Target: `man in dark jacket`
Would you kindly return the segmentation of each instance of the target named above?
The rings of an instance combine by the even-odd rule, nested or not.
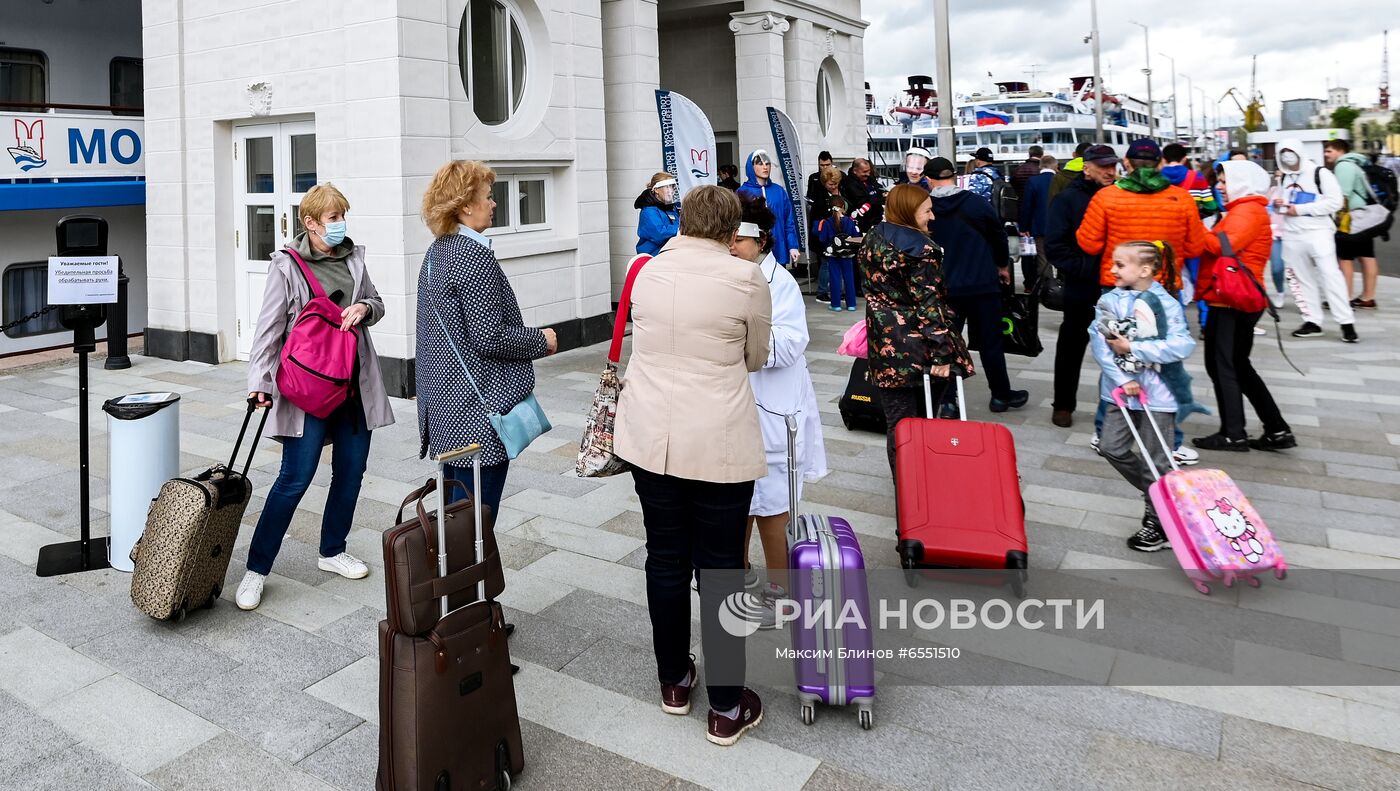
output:
[[[1083,154],[1092,144],[1088,142],[1081,142],[1076,145],[1074,158],[1063,164],[1060,170],[1052,180],[1048,194],[1052,202],[1062,189],[1083,177]]]
[[[1095,306],[1102,292],[1099,281],[1100,257],[1086,252],[1077,245],[1076,233],[1091,200],[1100,188],[1114,183],[1118,155],[1108,145],[1094,145],[1083,151],[1083,176],[1071,182],[1050,202],[1045,224],[1045,248],[1048,261],[1058,272],[1064,284],[1064,311],[1056,345],[1054,368],[1054,390],[1052,422],[1057,426],[1069,428],[1072,424],[1083,359],[1089,340],[1088,330],[1095,317]]]
[[[1056,173],[1057,160],[1052,154],[1040,158],[1041,170],[1026,183],[1020,204],[1019,230],[1023,239],[1032,239],[1036,249],[1033,255],[1022,255],[1022,278],[1027,291],[1033,289],[1040,276],[1045,272],[1047,260],[1044,248],[1045,224],[1048,212],[1049,197],[1048,192],[1050,183]],[[1023,254],[1026,245],[1023,240]]]
[[[1032,145],[1028,150],[1028,159],[1014,169],[1010,177],[1010,182],[1017,196],[1024,202],[1027,183],[1041,172],[1041,158],[1045,155],[1042,147],[1038,145]]]
[[[720,165],[718,176],[720,177],[717,184],[733,191],[737,191],[741,185],[737,179],[738,171],[737,165],[731,164]]]
[[[852,218],[856,220],[859,229],[863,235],[883,220],[884,210],[884,193],[876,176],[872,164],[868,159],[857,158],[841,183],[840,190],[850,209]]]
[[[970,323],[972,337],[979,348],[981,364],[991,392],[990,409],[996,413],[1026,405],[1029,394],[1024,390],[1012,390],[1004,357],[1002,327],[1002,289],[1011,283],[1009,248],[1004,227],[989,203],[974,193],[957,187],[955,167],[947,158],[938,157],[929,161],[926,172],[932,186],[931,196],[934,219],[930,226],[930,236],[944,249],[943,270],[948,301],[954,312],[959,332],[964,323]],[[957,412],[946,408],[955,401],[955,390],[949,388],[944,400],[945,414]]]
[[[830,151],[822,150],[818,157],[818,171],[809,174],[805,198],[806,216],[809,227],[805,230],[809,237],[808,252],[809,279],[815,277],[816,301],[825,304],[829,303],[825,260],[822,253],[823,246],[819,242],[815,229],[818,221],[827,217],[829,210],[829,193],[821,180],[821,173],[828,168],[835,167]]]

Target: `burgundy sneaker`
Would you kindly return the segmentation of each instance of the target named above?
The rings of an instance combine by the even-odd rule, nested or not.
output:
[[[710,742],[723,746],[730,746],[736,743],[746,731],[758,725],[762,719],[762,702],[756,693],[746,687],[742,689],[737,714],[732,718],[724,716],[712,709],[709,713],[707,738]]]
[[[689,666],[688,684],[661,684],[662,709],[667,713],[677,715],[688,715],[691,709],[690,697],[695,685],[697,674],[693,656],[692,657]]]

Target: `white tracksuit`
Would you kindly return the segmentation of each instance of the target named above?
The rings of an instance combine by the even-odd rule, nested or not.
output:
[[[1282,253],[1294,299],[1305,321],[1323,326],[1322,302],[1326,301],[1333,319],[1340,325],[1353,324],[1354,317],[1336,253],[1335,235],[1336,227],[1332,217],[1343,207],[1343,198],[1339,182],[1331,171],[1304,157],[1301,143],[1294,139],[1280,142],[1278,151],[1291,150],[1298,154],[1300,163],[1296,170],[1289,170],[1280,165],[1281,189],[1284,196],[1294,193],[1310,193],[1316,197],[1310,202],[1293,204],[1298,216],[1280,215],[1282,230]]]

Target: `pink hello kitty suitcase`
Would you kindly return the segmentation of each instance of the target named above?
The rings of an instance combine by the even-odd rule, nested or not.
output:
[[[1282,552],[1265,523],[1237,485],[1224,471],[1216,469],[1182,470],[1172,457],[1172,453],[1150,412],[1146,416],[1174,469],[1163,475],[1158,471],[1127,409],[1122,387],[1113,391],[1114,401],[1123,411],[1129,428],[1156,480],[1149,489],[1150,499],[1178,561],[1199,592],[1209,595],[1209,582],[1219,579],[1228,588],[1241,578],[1254,588],[1261,584],[1255,575],[1270,569],[1280,581],[1288,570]]]

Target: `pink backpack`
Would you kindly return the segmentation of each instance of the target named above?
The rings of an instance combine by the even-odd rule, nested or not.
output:
[[[286,248],[303,275],[313,296],[294,320],[282,348],[276,382],[279,394],[308,414],[325,419],[348,399],[356,385],[358,336],[354,330],[344,331],[340,330],[342,309],[328,297],[306,263],[294,250]]]

